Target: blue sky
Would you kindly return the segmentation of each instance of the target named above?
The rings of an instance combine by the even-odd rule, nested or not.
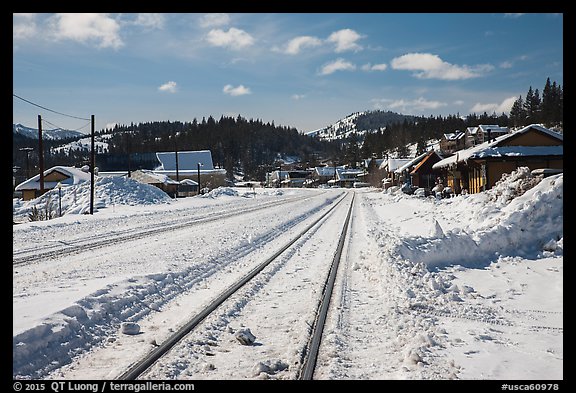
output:
[[[525,95],[530,86],[541,91],[548,77],[563,86],[563,14],[428,13],[388,14],[379,13],[177,14],[13,14],[13,94],[52,110],[82,118],[96,117],[96,131],[115,123],[124,124],[152,121],[190,121],[204,117],[237,116],[294,127],[303,132],[325,127],[354,112],[379,109],[414,115],[436,115],[508,112],[516,97]],[[13,98],[13,122],[36,128],[39,113],[48,123],[43,128],[59,127],[89,132],[88,122],[50,112]]]

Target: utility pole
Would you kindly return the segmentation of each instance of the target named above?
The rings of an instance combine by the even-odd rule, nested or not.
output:
[[[40,195],[43,195],[44,191],[44,161],[43,150],[42,127],[42,122],[41,115],[38,115],[38,121],[39,143],[39,159],[40,181]]]
[[[175,198],[178,198],[179,188],[179,169],[178,154],[178,150],[176,138],[176,132],[174,135],[175,160],[176,170],[176,180],[178,184],[176,186],[176,191]]]
[[[176,181],[180,182],[179,181],[179,170],[178,153],[178,149],[176,140],[176,136],[174,136],[175,155],[176,174]]]
[[[131,150],[130,140],[130,136],[131,135],[127,134],[127,141],[126,139],[128,162],[128,173],[127,177],[130,178],[131,176],[131,162],[130,158]],[[129,133],[131,132],[130,130]]]
[[[31,147],[24,147],[19,149],[21,151],[25,151],[26,153],[26,180],[28,180],[30,176],[29,165],[29,153],[34,149]]]
[[[91,115],[91,166],[90,164],[91,170],[91,183],[90,206],[90,214],[92,215],[93,213],[94,199],[94,181],[95,163],[94,134],[95,124],[94,115]]]
[[[197,169],[198,185],[198,195],[199,195],[201,190],[200,185],[200,167],[204,164],[198,163],[197,165]]]

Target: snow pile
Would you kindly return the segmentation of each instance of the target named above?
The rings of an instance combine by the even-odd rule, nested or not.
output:
[[[497,182],[493,188],[487,191],[487,195],[490,201],[494,201],[501,205],[505,205],[513,199],[522,195],[527,191],[537,185],[541,180],[541,178],[532,175],[530,169],[526,167],[521,167],[509,174],[505,173],[503,174],[501,179]]]
[[[122,177],[98,177],[95,182],[94,191],[94,211],[116,205],[126,205],[130,206],[141,205],[151,205],[165,203],[171,203],[172,199],[162,190],[154,186],[141,183],[130,178]],[[42,212],[48,211],[53,219],[60,214],[60,203],[62,215],[71,214],[88,214],[90,207],[90,197],[91,189],[89,181],[64,187],[60,190],[52,189],[36,199],[25,201],[18,199],[13,199],[13,216],[15,221],[26,222],[34,207]]]
[[[264,195],[276,196],[280,196],[284,195],[284,191],[282,189],[278,188],[277,188],[270,191],[265,191],[261,193]]]
[[[563,221],[563,174],[552,176],[542,180],[532,188],[526,187],[535,180],[525,176],[525,170],[521,169],[516,173],[504,177],[497,187],[489,192],[469,196],[456,203],[446,200],[438,201],[438,209],[452,209],[452,215],[462,211],[466,207],[477,211],[465,213],[473,219],[467,226],[459,227],[446,231],[442,231],[435,227],[430,237],[415,236],[404,238],[397,251],[406,259],[422,263],[433,268],[458,264],[467,267],[482,267],[501,256],[521,256],[525,258],[535,258],[542,256],[544,252],[562,255]]]
[[[239,196],[239,192],[234,189],[229,187],[219,187],[207,193],[202,195],[203,198],[211,198],[213,199],[218,198],[224,196],[230,196],[234,197]]]
[[[381,193],[376,206],[385,206],[386,215],[393,216],[390,210],[412,207],[416,216],[422,211],[426,213],[418,222],[429,222],[430,227],[426,235],[399,236],[399,229],[380,221],[369,234],[378,244],[378,264],[370,268],[370,276],[377,280],[382,304],[395,305],[388,309],[381,322],[393,340],[382,350],[396,355],[391,360],[392,368],[396,370],[395,378],[426,379],[456,379],[460,371],[453,359],[437,356],[449,345],[449,337],[439,323],[440,317],[451,317],[474,322],[486,323],[490,326],[511,326],[508,316],[489,304],[471,286],[454,283],[455,276],[449,272],[470,268],[482,270],[497,265],[515,263],[519,260],[563,256],[563,174],[537,180],[523,168],[502,179],[490,192],[445,199],[420,198],[400,193]],[[491,340],[490,335],[482,335],[479,340]],[[433,362],[436,368],[428,370],[427,365]],[[379,217],[375,209],[369,216]]]

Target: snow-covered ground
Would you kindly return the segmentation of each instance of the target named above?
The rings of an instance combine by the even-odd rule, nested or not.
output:
[[[149,379],[294,379],[315,304],[353,192],[356,196],[349,233],[337,279],[314,379],[430,379],[563,380],[563,174],[536,181],[526,171],[518,170],[488,192],[440,200],[370,189],[258,189],[220,188],[203,197],[170,199],[157,189],[120,178],[98,179],[94,215],[86,215],[89,187],[81,184],[61,191],[63,216],[46,221],[27,222],[31,202],[15,201],[13,232],[13,377],[25,379],[116,379],[129,365],[156,346],[207,303],[344,197],[344,203],[252,282],[240,290],[143,377]],[[52,211],[58,210],[59,194],[52,192],[35,202],[44,207],[49,196]],[[256,340],[250,345],[242,345],[235,335],[248,328]],[[139,334],[127,334],[121,328],[126,321],[139,324]]]

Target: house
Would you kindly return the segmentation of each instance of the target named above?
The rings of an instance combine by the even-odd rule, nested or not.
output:
[[[470,137],[470,132],[468,128],[464,131],[457,130],[453,133],[445,133],[440,140],[440,151],[444,154],[451,154],[456,151],[471,147],[473,143]]]
[[[407,182],[412,185],[417,187],[429,189],[434,187],[437,174],[432,168],[434,164],[442,160],[443,157],[435,150],[431,150],[420,155],[397,169],[395,172],[399,177],[400,181]]]
[[[389,186],[396,185],[400,182],[399,174],[394,173],[397,169],[413,160],[414,159],[408,158],[387,158],[380,164],[379,169],[384,176],[383,181],[385,185],[385,188]]]
[[[482,142],[479,139],[479,135],[478,130],[479,132],[479,127],[467,127],[469,143],[469,147],[474,146]]]
[[[502,135],[510,133],[509,127],[501,127],[498,125],[479,125],[477,130],[475,134],[475,144],[479,144]]]
[[[62,186],[73,185],[86,181],[91,182],[91,174],[89,171],[88,166],[83,167],[82,169],[73,167],[63,166],[56,166],[44,171],[44,189],[41,193],[40,186],[40,174],[37,175],[19,184],[15,187],[15,191],[22,192],[22,200],[29,200],[34,199],[40,196],[45,192],[54,188],[60,183]]]
[[[178,182],[184,179],[190,179],[200,183],[202,188],[207,187],[211,189],[226,185],[226,169],[214,168],[210,149],[197,151],[160,152],[156,153],[160,166],[153,170],[155,173],[165,175]]]
[[[141,183],[155,186],[161,189],[165,192],[170,196],[174,198],[176,197],[178,190],[179,182],[172,179],[168,176],[164,174],[157,173],[152,170],[141,169],[131,172],[131,178]]]
[[[320,167],[315,167],[312,173],[313,184],[317,185],[321,185],[326,184],[331,180],[336,180],[336,167],[332,166],[322,166]]]
[[[442,172],[448,184],[457,195],[465,188],[471,193],[476,193],[492,188],[504,173],[510,173],[519,167],[527,167],[532,170],[545,168],[556,169],[563,169],[563,136],[540,125],[532,124],[517,131],[503,134],[495,138],[491,137],[484,142],[471,148],[457,152],[453,155],[434,164],[431,168]]]
[[[336,185],[340,187],[351,188],[354,186],[354,183],[361,182],[363,183],[364,170],[360,169],[342,168],[336,168],[336,178],[328,181],[328,185]]]
[[[267,182],[269,186],[274,187],[298,187],[298,188],[310,185],[311,184],[310,180],[311,180],[312,171],[308,170],[277,170],[272,172],[267,175]]]
[[[178,196],[181,197],[193,196],[198,194],[199,190],[198,184],[196,181],[189,179],[184,179],[179,182],[178,191]]]

